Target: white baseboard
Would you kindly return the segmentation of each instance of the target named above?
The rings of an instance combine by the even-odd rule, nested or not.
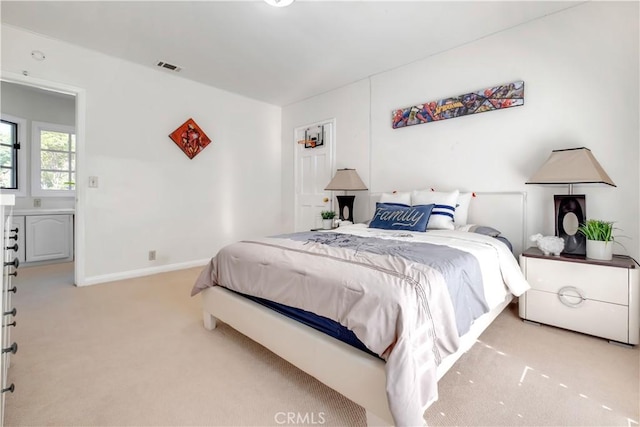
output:
[[[95,276],[85,277],[83,281],[75,284],[78,286],[88,286],[108,282],[133,278],[138,277],[151,275],[166,272],[202,266],[206,265],[210,261],[210,257],[206,259],[170,264],[159,266],[121,272]]]

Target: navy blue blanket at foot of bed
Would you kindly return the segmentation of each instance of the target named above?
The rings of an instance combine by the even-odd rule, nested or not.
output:
[[[368,349],[357,337],[353,332],[344,326],[333,320],[307,311],[295,308],[257,297],[235,292],[235,293],[262,305],[283,315],[315,329],[354,347],[379,358],[379,356]]]

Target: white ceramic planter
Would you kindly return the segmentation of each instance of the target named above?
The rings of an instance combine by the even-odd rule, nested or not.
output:
[[[323,219],[322,222],[323,225],[323,229],[329,230],[333,228],[332,226],[334,220],[332,219]]]
[[[614,242],[612,241],[607,242],[603,241],[587,240],[586,243],[586,254],[587,258],[608,261],[612,260],[613,252],[613,246]]]

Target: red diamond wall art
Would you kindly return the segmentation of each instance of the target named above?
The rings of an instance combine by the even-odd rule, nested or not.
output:
[[[188,120],[169,135],[173,142],[180,147],[185,154],[191,159],[192,159],[204,149],[211,141],[208,137],[195,122],[191,117]]]

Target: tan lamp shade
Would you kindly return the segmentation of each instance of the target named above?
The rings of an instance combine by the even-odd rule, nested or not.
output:
[[[357,173],[355,169],[338,169],[333,178],[324,190],[339,191],[348,191],[367,190],[367,188]]]
[[[601,183],[616,186],[589,149],[583,147],[569,149],[553,150],[551,154],[547,160],[537,172],[525,184],[570,184],[593,183]]]

